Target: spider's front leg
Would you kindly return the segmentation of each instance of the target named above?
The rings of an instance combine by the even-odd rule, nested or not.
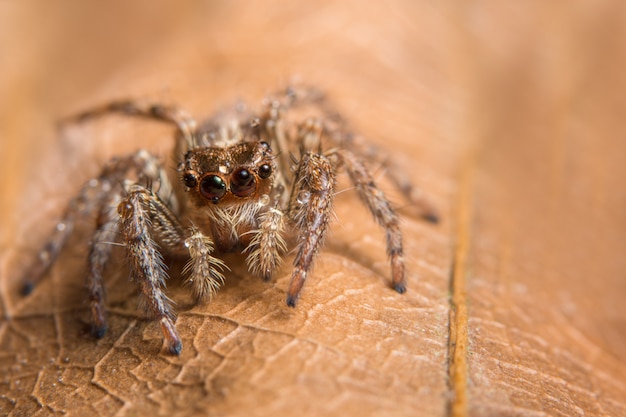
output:
[[[172,187],[167,176],[156,157],[144,151],[139,151],[133,154],[119,158],[114,158],[106,165],[95,183],[99,184],[101,194],[96,227],[92,240],[88,260],[88,273],[86,282],[89,293],[90,305],[92,316],[92,332],[95,337],[102,338],[108,329],[105,307],[104,270],[111,254],[112,244],[117,238],[119,231],[119,216],[117,209],[121,200],[126,193],[122,184],[131,171],[135,171],[137,178],[141,181],[147,183],[159,183],[159,194],[167,196],[169,204],[173,207],[178,206],[172,194]],[[182,241],[183,229],[172,220],[159,222],[159,232],[167,243]],[[155,217],[160,219],[163,215]]]
[[[294,262],[294,268],[288,290],[287,303],[290,307],[295,307],[297,300],[308,274],[313,266],[313,261],[323,242],[332,211],[332,204],[335,188],[335,175],[333,166],[330,160],[321,153],[305,152],[302,156],[298,165],[288,209],[288,216],[295,223],[298,239],[297,252]]]
[[[138,184],[132,184],[127,189],[127,196],[119,203],[118,210],[120,218],[120,229],[130,262],[132,276],[140,287],[150,310],[159,321],[164,337],[164,341],[167,351],[173,354],[179,354],[182,348],[182,342],[179,335],[174,326],[175,316],[171,306],[171,302],[164,292],[165,282],[167,275],[162,255],[153,237],[153,228],[167,226],[170,232],[178,230],[182,237],[182,228],[176,223],[171,223],[174,217],[153,191]]]

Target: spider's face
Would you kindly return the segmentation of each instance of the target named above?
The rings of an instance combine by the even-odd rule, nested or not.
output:
[[[197,148],[189,151],[185,156],[185,160],[179,169],[182,181],[197,207],[205,206],[209,203],[224,205],[232,205],[252,201],[270,193],[272,187],[275,164],[271,149],[267,143],[258,141],[240,143],[226,148],[215,147]]]

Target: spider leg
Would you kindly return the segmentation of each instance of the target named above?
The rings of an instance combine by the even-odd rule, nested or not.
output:
[[[275,179],[275,188],[285,189],[293,186],[292,181],[293,174],[290,169],[294,162],[292,154],[298,150],[294,145],[300,146],[300,150],[304,149],[309,150],[317,149],[320,142],[321,124],[315,117],[319,113],[315,111],[303,126],[293,129],[297,124],[291,123],[294,121],[285,119],[291,109],[310,106],[318,108],[325,104],[325,96],[321,91],[309,86],[296,85],[282,89],[264,101],[264,109],[255,127],[259,127],[261,137],[268,141],[276,152],[278,174]],[[286,207],[289,202],[285,200],[280,202],[280,207]],[[309,146],[309,142],[314,142],[317,146]],[[309,131],[303,133],[303,129]],[[289,196],[285,192],[284,197]]]
[[[197,146],[197,142],[195,134],[197,123],[194,119],[184,111],[174,106],[169,106],[157,103],[152,103],[133,100],[117,100],[98,106],[62,120],[60,124],[79,122],[111,113],[118,113],[133,116],[139,116],[171,123],[175,125],[180,133],[180,138],[184,144],[177,144],[178,151],[182,153]]]
[[[147,221],[167,248],[177,249],[183,246],[184,231],[172,212],[178,205],[172,193],[172,187],[167,176],[156,157],[145,151],[139,151],[131,155],[113,159],[106,165],[97,181],[101,186],[102,196],[99,201],[99,213],[88,259],[88,275],[86,281],[89,295],[92,318],[92,332],[97,339],[103,337],[107,329],[105,306],[105,294],[103,282],[103,271],[111,255],[112,244],[117,238],[117,234],[124,225],[123,218],[118,211],[125,206],[121,203],[126,192],[122,181],[127,181],[130,171],[134,171],[138,183],[133,186],[144,191],[142,205],[138,207],[139,211],[148,209],[145,214],[149,216]],[[159,185],[156,193],[149,188],[155,183]],[[168,205],[164,203],[160,196],[167,197]],[[122,233],[124,238],[128,239],[128,233]],[[142,247],[141,241],[134,249]],[[140,221],[134,227],[141,227]],[[148,234],[149,243],[153,243]],[[130,197],[127,193],[125,201]],[[145,186],[138,185],[145,182]]]
[[[304,152],[300,160],[296,172],[291,198],[288,209],[288,216],[295,225],[298,237],[297,252],[294,262],[294,268],[288,290],[287,303],[290,307],[295,307],[297,300],[308,274],[312,268],[314,259],[323,242],[332,211],[332,203],[335,187],[335,178],[333,166],[328,158],[322,154],[311,152]]]
[[[411,205],[416,208],[420,216],[431,223],[438,223],[439,215],[434,205],[422,191],[411,183],[407,177],[384,151],[365,140],[362,136],[351,134],[348,124],[326,99],[325,95],[321,91],[309,86],[296,85],[288,88],[278,95],[276,100],[269,102],[274,106],[273,114],[280,115],[285,109],[309,105],[315,106],[321,113],[321,118],[324,122],[322,135],[336,147],[351,150],[360,157],[383,167],[392,184],[398,189]],[[286,161],[282,159],[283,166],[289,166]],[[283,144],[278,148],[287,149]],[[298,138],[304,138],[299,133]],[[279,133],[275,136],[280,139]],[[311,132],[315,130],[308,128]]]
[[[434,205],[423,192],[411,182],[405,173],[401,172],[398,165],[393,163],[391,158],[376,147],[370,144],[370,149],[365,155],[366,158],[375,160],[383,167],[387,176],[391,182],[401,193],[405,198],[413,207],[417,208],[418,212],[423,219],[431,223],[435,224],[439,222],[439,215]]]
[[[92,180],[85,183],[76,197],[71,200],[48,240],[41,248],[38,253],[38,257],[23,274],[21,291],[23,295],[28,295],[46,274],[57,259],[60,253],[71,233],[78,218],[86,215],[92,212],[95,207],[99,206],[103,193],[101,187],[101,183],[96,180]]]
[[[422,218],[427,221],[434,224],[439,223],[440,217],[438,211],[430,200],[420,188],[414,186],[407,178],[405,174],[399,172],[396,165],[385,162],[383,165],[387,172],[388,177],[395,186],[410,203],[419,210],[419,212]]]
[[[289,144],[291,140],[286,129],[285,122],[282,118],[284,110],[281,106],[279,101],[273,100],[267,103],[266,108],[261,120],[261,126],[267,137],[267,140],[276,152],[276,158],[279,160],[278,167],[280,171],[280,179],[284,181],[286,185],[290,185],[289,180],[291,178],[289,168],[291,165]]]
[[[365,203],[376,220],[384,229],[386,233],[386,237],[387,253],[391,260],[392,278],[392,283],[394,288],[397,292],[402,293],[406,291],[406,283],[401,230],[400,230],[398,218],[395,212],[381,190],[376,186],[372,177],[362,162],[351,152],[345,149],[342,149],[333,151],[332,155],[336,155],[340,163],[344,165],[352,182],[356,188],[360,197]]]
[[[384,169],[386,175],[394,186],[398,189],[407,201],[414,207],[422,218],[432,223],[439,223],[439,215],[434,205],[423,192],[410,181],[406,174],[401,171],[397,165],[393,163],[393,159],[385,152],[376,146],[364,140],[361,136],[344,133],[335,135],[334,140],[344,149],[349,149],[354,153],[366,160],[380,166]]]
[[[321,90],[310,85],[299,83],[295,83],[275,92],[273,101],[279,102],[281,107],[286,108],[291,108],[300,106],[311,105],[325,107],[327,103],[325,93]]]
[[[152,190],[138,184],[132,184],[127,187],[127,195],[123,198],[118,207],[118,211],[120,218],[120,229],[130,262],[132,276],[139,285],[148,307],[160,323],[166,349],[170,354],[179,354],[182,348],[182,342],[179,335],[174,326],[175,314],[171,306],[171,302],[164,292],[165,282],[167,275],[161,252],[152,236],[153,222],[159,225],[165,224],[169,218],[174,218],[165,205]]]
[[[111,255],[112,243],[117,240],[119,228],[119,216],[116,209],[120,202],[124,193],[122,183],[128,176],[130,171],[136,171],[137,180],[147,184],[158,183],[160,193],[168,196],[170,205],[175,208],[177,205],[171,194],[171,185],[157,158],[145,151],[139,151],[133,154],[120,158],[114,158],[104,167],[100,176],[97,180],[101,187],[102,197],[99,202],[99,211],[96,223],[96,228],[91,243],[88,261],[88,274],[86,280],[92,316],[92,332],[95,337],[102,338],[108,329],[105,308],[105,291],[103,283],[103,277],[104,269]],[[164,226],[159,228],[160,236],[164,241],[181,240],[182,228]],[[157,220],[163,216],[156,216]]]
[[[97,338],[102,338],[108,329],[104,305],[105,301],[105,292],[103,282],[103,273],[105,265],[110,257],[112,246],[111,242],[115,241],[117,237],[119,217],[115,208],[120,203],[120,195],[118,193],[113,195],[101,206],[97,221],[96,230],[92,239],[88,260],[88,266],[87,287],[89,294],[90,306],[92,317],[92,334]]]

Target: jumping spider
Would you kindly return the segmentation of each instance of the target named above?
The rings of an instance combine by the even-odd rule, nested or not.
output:
[[[139,286],[148,308],[160,323],[166,350],[172,354],[181,353],[182,343],[174,324],[175,314],[165,291],[167,276],[163,255],[187,258],[186,279],[198,301],[210,298],[223,282],[226,266],[217,254],[242,250],[250,272],[266,280],[270,279],[288,248],[286,237],[295,237],[295,260],[286,300],[288,306],[295,307],[299,295],[325,237],[331,215],[338,169],[343,167],[363,201],[386,233],[387,251],[391,264],[393,289],[402,294],[406,289],[402,237],[397,216],[362,160],[372,160],[385,167],[392,181],[412,204],[420,206],[425,219],[435,222],[437,217],[404,176],[385,160],[376,149],[348,131],[346,124],[336,112],[330,110],[321,94],[315,90],[290,88],[264,101],[260,113],[254,114],[242,106],[197,125],[195,120],[177,108],[134,101],[118,101],[87,111],[69,119],[72,123],[111,112],[156,119],[174,124],[177,128],[175,152],[179,163],[175,170],[166,170],[157,157],[144,150],[110,160],[98,177],[87,182],[71,202],[35,262],[25,274],[23,292],[28,294],[56,260],[78,217],[95,212],[97,221],[89,252],[87,281],[94,335],[100,339],[107,330],[103,271],[111,252],[112,243],[120,238],[128,257],[132,277]]]

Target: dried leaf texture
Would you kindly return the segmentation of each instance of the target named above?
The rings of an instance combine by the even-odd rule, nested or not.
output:
[[[500,6],[494,11],[511,17],[511,28],[538,28],[513,40],[496,38],[499,25],[487,24],[479,37],[490,48],[508,59],[482,51],[484,106],[498,109],[498,121],[478,122],[477,159],[475,163],[476,186],[474,194],[471,275],[467,281],[469,312],[469,400],[471,415],[626,415],[626,364],[624,307],[626,260],[621,254],[624,244],[619,237],[626,224],[623,179],[626,155],[619,127],[626,104],[623,95],[626,79],[619,69],[626,63],[626,10],[621,3],[600,2],[593,5],[578,3],[566,8],[545,4],[530,15],[516,5]]]
[[[367,5],[360,2],[182,3],[160,9],[145,1],[122,5],[3,3],[0,7],[0,47],[6,56],[0,80],[0,161],[2,192],[0,213],[0,415],[54,415],[336,415],[393,416],[626,415],[626,329],[623,230],[626,199],[620,179],[624,176],[624,141],[620,139],[626,52],[626,9],[617,1],[554,3],[484,2],[456,6],[401,0]],[[265,283],[247,274],[243,257],[228,256],[232,268],[225,285],[210,303],[196,305],[174,274],[167,286],[180,314],[176,325],[185,343],[181,357],[162,355],[160,328],[137,311],[137,294],[118,248],[106,282],[110,328],[104,339],[94,340],[87,332],[89,313],[84,287],[86,247],[93,221],[83,221],[49,276],[26,298],[19,295],[19,278],[68,200],[111,156],[144,147],[170,158],[172,129],[157,123],[112,116],[56,132],[55,120],[113,98],[135,97],[178,104],[200,118],[242,99],[254,105],[265,95],[294,77],[323,88],[354,128],[392,155],[394,163],[436,203],[444,221],[435,227],[421,220],[388,183],[381,167],[375,176],[402,213],[409,292],[400,296],[390,288],[384,236],[345,179],[340,180],[335,222],[296,310],[284,304],[293,255],[287,258],[274,283]]]

